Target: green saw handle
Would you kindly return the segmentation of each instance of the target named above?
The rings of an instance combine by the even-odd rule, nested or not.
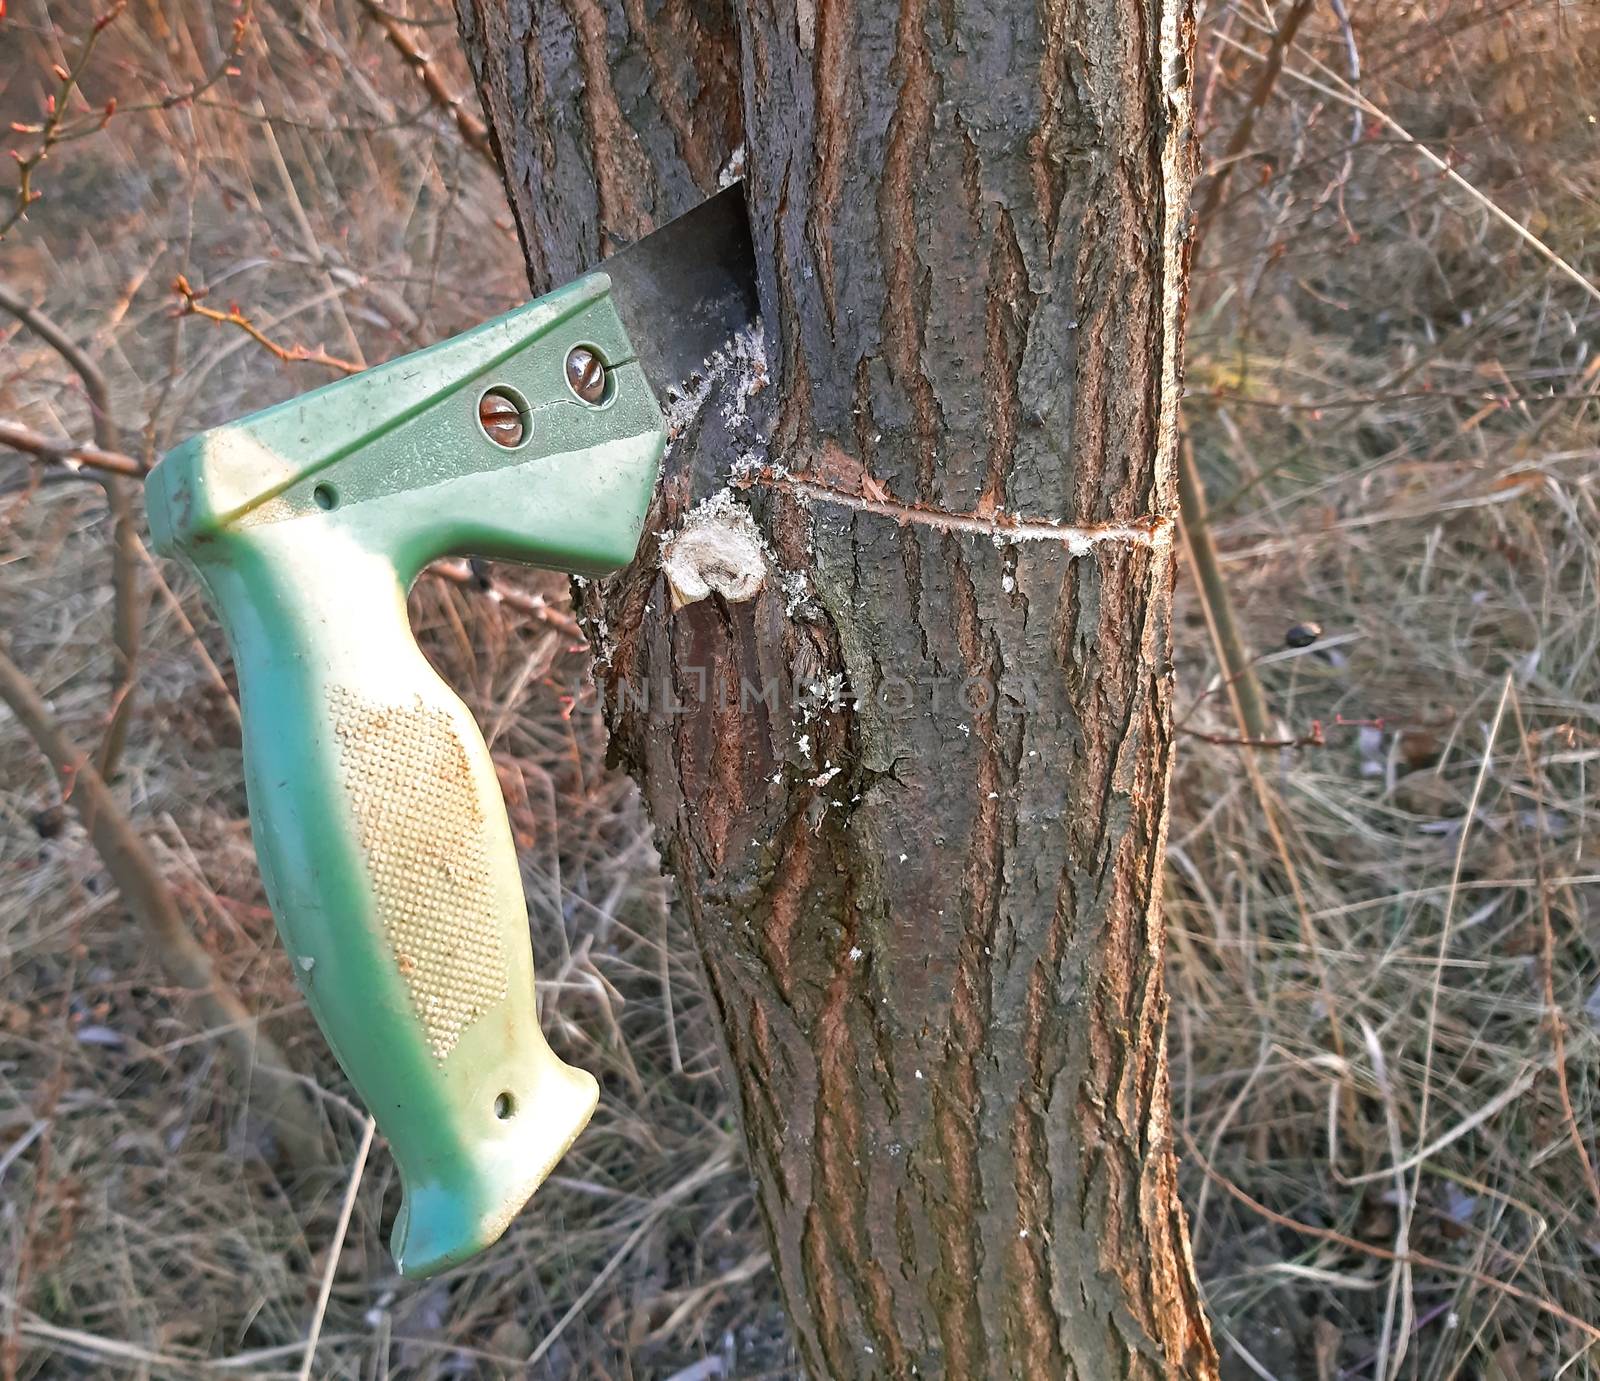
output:
[[[406,615],[406,589],[425,563],[447,553],[497,556],[594,574],[632,559],[664,444],[661,415],[597,274],[465,336],[194,439],[167,456],[147,482],[152,531],[159,549],[183,554],[199,573],[223,622],[238,674],[251,825],[267,895],[300,984],[329,1043],[393,1149],[405,1190],[391,1245],[403,1272],[423,1276],[459,1262],[495,1240],[587,1123],[599,1092],[593,1077],[557,1059],[538,1028],[526,902],[496,774],[473,717],[417,649]],[[501,447],[478,424],[478,399],[489,389],[516,400],[525,434],[519,447]],[[566,355],[581,344],[607,364],[606,393],[598,407],[576,397],[565,378]]]

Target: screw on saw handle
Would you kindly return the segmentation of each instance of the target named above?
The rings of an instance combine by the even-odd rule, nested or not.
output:
[[[665,441],[660,414],[598,273],[462,337],[195,438],[163,459],[147,483],[152,532],[160,551],[185,557],[201,576],[225,628],[238,672],[252,830],[269,901],[301,986],[328,1041],[392,1147],[406,1192],[391,1244],[404,1272],[423,1276],[460,1261],[495,1240],[587,1122],[598,1094],[594,1078],[559,1061],[537,1027],[526,905],[498,781],[477,725],[414,644],[404,594],[425,563],[447,553],[495,556],[587,573],[610,571],[632,559]]]

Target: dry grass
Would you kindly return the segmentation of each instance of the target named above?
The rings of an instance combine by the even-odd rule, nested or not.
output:
[[[1258,783],[1235,749],[1204,626],[1184,589],[1178,643],[1183,724],[1171,839],[1173,1064],[1199,1258],[1231,1376],[1487,1379],[1600,1376],[1591,1338],[1551,1309],[1599,1322],[1600,1183],[1596,1182],[1595,879],[1590,763],[1600,758],[1595,475],[1600,308],[1378,120],[1338,98],[1350,53],[1332,7],[1305,25],[1208,239],[1193,302],[1189,421],[1241,622],[1257,644],[1268,700],[1291,737],[1322,720],[1327,747],[1257,755]],[[161,979],[32,746],[0,718],[0,1358],[16,1375],[295,1376],[363,1120],[297,996],[265,912],[245,826],[235,724],[176,608],[219,662],[220,634],[176,570],[170,602],[147,567],[146,650],[120,788],[214,960],[324,1095],[328,1169],[280,1180],[249,1096]],[[793,1376],[693,955],[672,915],[635,794],[607,768],[583,656],[560,630],[474,591],[424,582],[413,615],[430,655],[489,725],[521,846],[547,1027],[564,1056],[600,1073],[606,1089],[594,1126],[498,1250],[433,1284],[401,1284],[382,1245],[398,1194],[380,1146],[362,1179],[315,1360],[316,1376],[781,1377]],[[283,343],[376,361],[461,328],[521,296],[519,252],[494,178],[352,0],[258,8],[239,65],[190,104],[131,110],[205,81],[226,60],[230,24],[180,0],[149,0],[109,29],[84,80],[90,101],[122,103],[107,128],[58,147],[34,175],[45,197],[0,245],[0,276],[37,289],[110,375],[126,447],[150,456],[191,430],[323,381],[327,370],[275,360],[234,328],[173,314],[179,272]],[[1353,4],[1362,93],[1589,278],[1600,278],[1600,155],[1592,119],[1600,50],[1594,17],[1571,4]],[[103,733],[112,673],[106,508],[96,488],[15,462],[0,471],[0,627],[80,742]],[[0,115],[28,121],[88,26],[87,6],[33,1],[7,19]],[[90,435],[81,391],[49,351],[0,322],[0,413],[78,440]],[[1262,5],[1212,2],[1200,68],[1213,149],[1237,123],[1264,39]],[[444,26],[413,28],[458,91],[467,87]],[[1283,629],[1311,618],[1327,633],[1313,649],[1282,649]]]
[[[1306,26],[1209,245],[1194,303],[1188,425],[1206,473],[1231,588],[1255,640],[1268,697],[1293,735],[1322,720],[1328,747],[1264,756],[1258,793],[1232,750],[1192,740],[1181,745],[1171,849],[1175,1064],[1184,1126],[1218,1178],[1186,1165],[1202,1269],[1234,1375],[1570,1377],[1599,1375],[1593,1336],[1493,1284],[1510,1285],[1592,1324],[1600,1321],[1600,1182],[1594,1177],[1596,1038],[1585,1004],[1597,981],[1592,763],[1597,740],[1596,420],[1597,303],[1369,113],[1353,146],[1353,109],[1296,79],[1342,93],[1348,52],[1329,12]],[[1577,6],[1442,4],[1357,10],[1362,94],[1593,279],[1600,276],[1600,160],[1588,96],[1600,71],[1600,30]],[[1265,48],[1257,17],[1244,7],[1208,30],[1208,53],[1222,61],[1210,116],[1230,128],[1249,66],[1238,47]],[[1202,624],[1180,632],[1180,684],[1193,702],[1214,671]],[[1224,1179],[1283,1216],[1356,1239],[1346,1246],[1274,1223],[1227,1192]],[[1283,647],[1283,630],[1304,619],[1322,624],[1324,641],[1300,653]],[[1186,727],[1227,734],[1225,699],[1213,694]],[[1261,797],[1283,822],[1284,853],[1270,845]],[[1396,1264],[1364,1248],[1438,1258],[1444,1266]]]

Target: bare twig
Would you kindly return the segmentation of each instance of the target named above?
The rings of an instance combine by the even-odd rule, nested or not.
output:
[[[13,206],[0,225],[0,240],[4,238],[26,214],[29,207],[43,195],[33,185],[33,175],[55,146],[68,136],[67,115],[70,104],[100,36],[125,11],[127,0],[115,0],[110,9],[94,20],[79,49],[78,56],[70,68],[57,65],[52,69],[59,85],[47,99],[44,121],[35,126],[13,126],[16,132],[39,136],[37,146],[28,154],[11,151],[18,168],[18,184]],[[115,101],[110,101],[95,118],[92,128],[102,128],[116,110]]]
[[[1294,902],[1302,935],[1328,1015],[1331,1045],[1341,1071],[1346,1069],[1341,1015],[1323,953],[1273,795],[1255,759],[1255,750],[1316,744],[1321,741],[1322,727],[1316,724],[1311,735],[1285,742],[1269,734],[1267,713],[1254,666],[1234,621],[1231,603],[1210,536],[1203,489],[1187,436],[1179,439],[1181,531],[1197,581],[1197,592],[1240,734],[1234,743],[1253,751],[1244,754],[1244,766]],[[1341,1113],[1348,1121],[1354,1114],[1354,1094],[1347,1075],[1341,1079]]]
[[[66,463],[113,475],[142,479],[149,471],[140,459],[119,451],[109,451],[67,439],[49,437],[13,419],[0,417],[0,445],[46,461]],[[579,644],[587,641],[577,620],[542,595],[517,589],[478,573],[468,561],[445,558],[428,566],[422,574],[484,595],[505,606],[543,622]]]
[[[1571,1095],[1565,1034],[1566,1021],[1557,997],[1555,985],[1555,943],[1551,901],[1553,887],[1546,860],[1544,839],[1549,829],[1533,742],[1523,717],[1520,698],[1511,685],[1511,707],[1530,785],[1534,790],[1535,819],[1533,833],[1541,939],[1539,971],[1552,1049],[1552,1065],[1567,1132],[1595,1208],[1600,1213],[1600,1178],[1581,1131]]]
[[[68,1017],[70,1003],[63,1003],[53,1068],[41,1091],[35,1124],[42,1128],[34,1167],[33,1183],[22,1225],[13,1278],[13,1287],[19,1304],[27,1295],[34,1258],[34,1246],[40,1219],[50,1204],[59,1100],[66,1085],[66,1053],[70,1044]],[[0,1376],[5,1381],[16,1381],[20,1364],[21,1308],[12,1310],[11,1326],[0,1348]],[[75,949],[69,952],[67,992],[76,988],[77,961]]]
[[[677,1202],[687,1197],[706,1183],[727,1172],[730,1162],[729,1150],[721,1148],[702,1164],[654,1200],[632,1232],[613,1253],[608,1261],[528,1357],[525,1366],[531,1371],[556,1343],[560,1336],[644,1237],[656,1220]]]
[[[1222,388],[1190,388],[1185,391],[1185,398],[1287,412],[1319,414],[1331,410],[1394,407],[1404,403],[1465,401],[1482,408],[1504,411],[1533,404],[1541,405],[1565,402],[1594,404],[1596,394],[1584,389],[1535,391],[1510,388],[1504,390],[1424,388],[1324,398],[1295,399],[1273,394],[1253,394]]]
[[[1469,1280],[1480,1286],[1523,1302],[1565,1323],[1594,1342],[1600,1342],[1600,1329],[1548,1300],[1511,1283],[1462,1265],[1413,1251],[1398,1253],[1391,1249],[1356,1239],[1332,1229],[1309,1224],[1277,1212],[1253,1197],[1210,1165],[1182,1124],[1178,1128],[1188,1155],[1207,1178],[1248,1209],[1268,1221],[1302,1235],[1382,1260],[1435,1270]]]
[[[428,54],[421,50],[398,18],[372,0],[361,0],[362,7],[384,31],[391,45],[418,75],[431,100],[451,118],[465,143],[499,172],[500,165],[487,127],[483,120],[473,113],[455,92]]]
[[[1251,654],[1241,633],[1211,535],[1203,480],[1196,464],[1191,441],[1186,433],[1179,442],[1179,489],[1182,537],[1197,579],[1197,590],[1242,740],[1263,745],[1273,744],[1270,718]]]
[[[141,479],[148,472],[140,460],[121,451],[103,450],[97,446],[80,444],[69,439],[49,437],[13,419],[0,417],[0,444],[43,460],[73,464],[109,474]]]
[[[1181,527],[1205,617],[1219,661],[1241,740],[1248,746],[1272,744],[1269,716],[1254,665],[1240,632],[1209,525],[1203,481],[1187,434],[1180,438],[1178,461]],[[1243,763],[1293,898],[1301,930],[1328,1016],[1331,1046],[1341,1069],[1346,1069],[1341,1014],[1301,882],[1272,794],[1252,752],[1245,753]],[[1191,268],[1198,260],[1206,224],[1215,214],[1232,169],[1251,136],[1257,116],[1270,97],[1282,68],[1285,52],[1312,7],[1313,0],[1294,0],[1273,38],[1264,67],[1199,208],[1189,252]],[[1347,1076],[1340,1083],[1340,1109],[1347,1122],[1354,1118],[1356,1100]]]
[[[145,844],[95,767],[67,736],[32,682],[0,647],[0,695],[41,750],[61,782],[64,796],[79,816],[131,915],[142,929],[154,953],[175,984],[190,991],[204,1026],[216,1030],[242,1081],[254,1071],[268,1076],[257,1085],[261,1106],[287,1159],[301,1167],[321,1162],[321,1131],[316,1109],[274,1042],[258,1030],[255,1018],[216,976],[209,956],[191,934],[172,893]]]
[[[192,84],[180,90],[167,92],[152,101],[117,107],[112,113],[120,117],[140,113],[165,111],[195,103],[226,78],[240,75],[240,64],[243,59],[247,38],[253,23],[253,0],[244,0],[229,22],[229,46],[212,68]]]
[[[142,619],[140,606],[139,567],[133,498],[124,480],[107,471],[101,481],[113,519],[113,636],[116,664],[109,719],[100,750],[100,772],[107,778],[113,777],[124,745],[133,707]],[[81,379],[90,403],[96,449],[108,455],[120,450],[119,433],[112,416],[110,390],[99,366],[56,320],[0,283],[0,308],[12,314],[56,351]]]
[[[1252,89],[1245,108],[1222,154],[1213,165],[1214,170],[1194,216],[1194,233],[1189,250],[1191,265],[1198,263],[1206,230],[1214,218],[1231,175],[1253,134],[1257,117],[1270,97],[1282,70],[1286,53],[1304,21],[1314,6],[1315,0],[1295,0],[1272,37],[1255,85]]]
[[[1473,822],[1480,818],[1479,808],[1493,763],[1494,750],[1514,686],[1513,675],[1508,671],[1503,679],[1499,701],[1487,733],[1483,751],[1457,842],[1429,986],[1420,1094],[1414,1118],[1416,1128],[1415,1137],[1418,1148],[1426,1145],[1434,1063],[1436,1059],[1439,1004],[1451,939],[1454,932],[1456,905],[1467,860]],[[1422,1168],[1420,1161],[1415,1169],[1407,1211],[1414,1207],[1420,1187]]]
[[[1297,735],[1255,740],[1188,729],[1179,724],[1178,731],[1190,737],[1218,746],[1233,746],[1263,749],[1320,748],[1327,745],[1326,727],[1320,719],[1313,719],[1309,729]],[[1331,727],[1339,729],[1358,728],[1383,729],[1385,722],[1382,718],[1372,719],[1347,720],[1341,715],[1336,715]]]
[[[479,574],[467,561],[446,559],[435,562],[425,570],[424,574],[462,587],[476,590],[513,609],[537,619],[580,644],[586,642],[581,626],[571,615],[553,605],[542,595],[516,589]]]
[[[1561,275],[1579,287],[1593,300],[1600,303],[1600,287],[1586,275],[1455,169],[1447,159],[1419,140],[1384,110],[1365,97],[1346,80],[1313,58],[1312,63],[1329,79],[1330,85],[1294,68],[1285,69],[1287,75],[1325,96],[1351,106],[1378,121],[1411,148],[1441,175],[1466,194]],[[1233,46],[1247,52],[1251,51],[1246,45],[1230,40]]]
[[[204,305],[205,290],[196,290],[184,275],[180,274],[174,279],[173,289],[182,300],[179,310],[182,314],[199,316],[212,321],[233,326],[239,329],[280,360],[290,363],[313,363],[348,374],[359,373],[365,368],[363,364],[335,356],[319,347],[315,349],[300,345],[284,346],[270,339],[234,304],[224,311]]]
[[[167,92],[157,99],[129,105],[112,98],[73,121],[68,119],[68,105],[73,94],[82,99],[80,81],[100,34],[122,15],[128,0],[115,0],[109,11],[95,19],[71,69],[56,66],[52,70],[60,85],[47,99],[44,119],[34,123],[18,122],[11,125],[14,133],[37,137],[38,145],[27,155],[13,149],[12,156],[19,167],[19,183],[14,206],[0,226],[0,240],[26,215],[28,208],[44,194],[33,187],[33,175],[56,147],[99,133],[116,117],[164,111],[193,103],[227,77],[238,75],[253,17],[253,0],[245,0],[231,21],[229,47],[215,67],[186,89]],[[4,19],[5,5],[0,0],[0,20]]]
[[[192,651],[204,670],[213,692],[227,709],[234,724],[242,727],[241,711],[237,699],[216,663],[205,646],[176,593],[172,589],[155,559],[140,540],[137,545],[139,557],[149,571],[158,591],[183,633]]]

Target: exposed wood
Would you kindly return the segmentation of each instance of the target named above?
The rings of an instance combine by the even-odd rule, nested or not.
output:
[[[637,563],[584,595],[618,756],[640,781],[705,962],[784,1296],[808,1370],[820,1377],[1210,1378],[1216,1366],[1193,1279],[1169,1126],[1159,903],[1170,745],[1170,618],[1185,205],[1194,163],[1188,123],[1189,16],[1178,0],[1044,0],[1032,7],[857,0],[756,4],[751,0],[460,0],[461,27],[498,144],[535,288],[560,281],[703,197],[740,148],[762,270],[767,359],[732,370],[677,440]],[[699,564],[678,588],[710,592],[676,607],[660,569],[666,545]]]

